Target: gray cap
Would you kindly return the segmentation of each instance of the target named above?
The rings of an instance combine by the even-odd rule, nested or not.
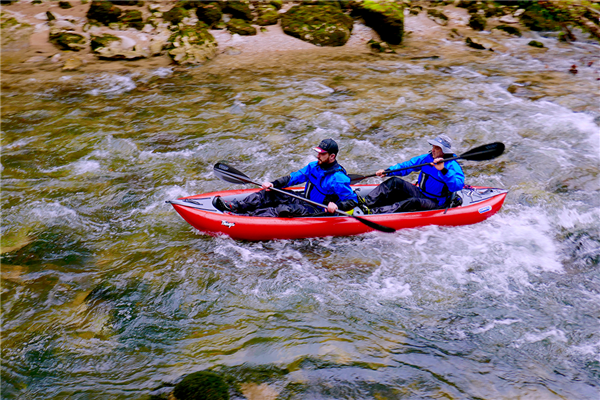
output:
[[[442,135],[438,135],[435,139],[431,139],[427,142],[433,146],[437,146],[441,148],[444,154],[452,154],[453,152],[451,149],[452,145],[452,141],[451,140],[447,135],[441,134]]]

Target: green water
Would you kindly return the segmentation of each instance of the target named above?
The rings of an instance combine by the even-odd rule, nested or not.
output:
[[[581,69],[577,76],[565,72],[574,59],[597,59],[597,45],[563,48],[547,38],[548,53],[541,58],[500,54],[458,61],[446,58],[413,60],[398,55],[357,62],[343,60],[318,62],[297,69],[208,73],[203,68],[71,75],[48,81],[30,77],[2,84],[2,398],[36,399],[143,398],[167,391],[187,373],[208,368],[228,376],[233,399],[246,398],[244,384],[265,384],[282,399],[596,399],[600,382],[598,299],[600,294],[599,169],[600,148],[597,68]],[[275,179],[314,160],[310,148],[330,136],[340,143],[340,163],[351,173],[367,174],[428,151],[427,138],[443,132],[452,137],[458,153],[488,142],[501,141],[508,147],[504,156],[491,162],[462,162],[468,184],[501,187],[511,190],[502,211],[482,224],[460,227],[427,227],[390,234],[374,233],[355,237],[249,243],[201,234],[184,222],[164,200],[235,187],[214,177],[211,166],[223,159],[257,180]]]

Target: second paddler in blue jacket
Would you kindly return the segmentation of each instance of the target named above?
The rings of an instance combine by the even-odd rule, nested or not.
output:
[[[341,165],[337,162],[338,144],[332,139],[325,139],[320,142],[319,146],[314,148],[317,153],[317,160],[308,164],[304,168],[271,182],[262,183],[263,190],[252,194],[240,201],[234,201],[228,202],[219,197],[215,197],[213,204],[218,210],[255,216],[285,217],[318,215],[327,213],[333,213],[337,210],[348,211],[357,206],[357,197],[350,186],[350,179]],[[298,199],[270,190],[271,187],[280,188],[285,188],[297,185],[302,183],[306,183],[303,195],[308,199],[325,205],[327,207],[320,208]]]
[[[429,210],[446,207],[451,200],[453,193],[462,189],[464,185],[464,174],[460,165],[454,160],[444,161],[444,158],[454,157],[451,139],[443,134],[427,141],[433,147],[429,153],[415,157],[405,162],[394,165],[385,170],[379,170],[376,174],[381,177],[388,176],[393,176],[381,184],[364,198],[364,204],[373,213],[384,213]],[[403,176],[419,171],[418,186],[412,184],[394,176]],[[429,162],[429,165],[413,168],[409,167]]]

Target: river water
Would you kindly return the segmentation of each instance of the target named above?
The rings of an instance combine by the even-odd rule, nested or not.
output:
[[[208,368],[228,376],[234,399],[429,399],[598,399],[600,383],[600,259],[598,45],[583,43],[568,45],[541,38],[549,49],[545,52],[474,52],[469,57],[366,56],[358,60],[341,57],[278,69],[163,68],[68,74],[48,80],[26,75],[20,83],[3,83],[2,98],[2,397],[25,399],[130,399],[168,392],[185,374]],[[201,234],[184,222],[164,200],[237,186],[216,179],[211,166],[223,159],[257,180],[275,179],[315,160],[310,148],[329,136],[340,143],[340,161],[350,173],[366,174],[428,151],[427,139],[439,133],[449,134],[458,153],[489,142],[502,141],[508,150],[500,158],[487,162],[462,162],[469,184],[510,189],[502,211],[480,224],[460,227],[427,227],[388,234],[376,232],[356,237],[260,242],[244,242]],[[525,48],[528,39],[513,39],[512,44]],[[578,74],[568,73],[571,64],[578,64]]]

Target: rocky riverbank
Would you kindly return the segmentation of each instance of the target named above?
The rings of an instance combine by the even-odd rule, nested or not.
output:
[[[358,60],[376,57],[485,57],[489,51],[532,54],[543,59],[545,49],[539,37],[556,37],[566,46],[597,40],[599,3],[579,2],[577,7],[553,9],[554,2],[527,2],[409,1],[260,1],[91,1],[81,0],[61,1],[21,0],[14,2],[5,2],[2,8],[2,72],[4,85],[21,81],[24,75],[55,78],[59,75],[85,73],[108,70],[121,71],[166,67],[181,68],[201,66],[207,71],[221,71],[234,68],[289,68],[316,60],[338,59]]]

